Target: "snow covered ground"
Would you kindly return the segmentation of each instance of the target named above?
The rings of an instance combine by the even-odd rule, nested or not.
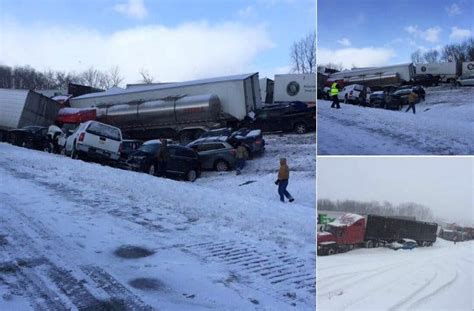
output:
[[[358,249],[347,253],[321,257],[317,257],[317,310],[329,311],[342,310],[415,310],[471,311],[474,307],[474,272],[473,267],[474,241],[462,242],[456,244],[439,238],[436,243],[431,247],[395,251],[387,248],[367,249]]]
[[[417,155],[474,154],[474,87],[453,88],[446,86],[440,86],[426,89],[426,101],[416,105],[416,113],[401,111],[394,111],[379,109],[359,107],[342,103],[339,110],[329,108],[332,102],[318,99],[318,154],[325,155]]]
[[[242,174],[207,172],[194,183],[169,180],[80,161],[0,143],[0,310],[53,310],[99,308],[138,310],[314,310],[315,299],[315,137],[314,133],[306,135],[266,136],[267,148],[265,155],[249,162]],[[274,183],[281,155],[287,157],[291,170],[289,189],[297,201],[290,203],[280,204]]]

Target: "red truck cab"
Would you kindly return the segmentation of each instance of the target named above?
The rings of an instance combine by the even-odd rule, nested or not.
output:
[[[364,217],[356,214],[347,213],[330,223],[325,225],[322,232],[318,232],[317,236],[318,254],[323,255],[329,255],[350,250],[356,246],[364,242],[366,221]]]

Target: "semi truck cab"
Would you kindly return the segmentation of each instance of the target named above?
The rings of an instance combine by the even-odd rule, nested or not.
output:
[[[355,214],[348,213],[340,217],[334,221],[323,226],[323,231],[317,233],[318,253],[320,255],[331,255],[340,252],[351,250],[356,246],[364,242],[366,222],[365,217]]]

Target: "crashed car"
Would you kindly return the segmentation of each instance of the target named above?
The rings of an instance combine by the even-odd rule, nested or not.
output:
[[[253,129],[259,129],[265,132],[294,132],[298,134],[303,134],[316,129],[316,110],[315,106],[307,106],[306,104],[304,109],[301,105],[287,105],[278,105],[263,109],[257,110],[254,119],[250,119],[244,120],[242,126]]]
[[[247,150],[251,158],[256,155],[264,152],[265,148],[265,141],[263,137],[262,131],[258,129],[242,128],[236,131],[226,128],[220,128],[216,129],[210,130],[202,134],[196,141],[206,139],[211,140],[215,139],[221,141],[229,143],[232,147],[237,148],[238,144],[242,143]],[[193,142],[189,143],[192,144]]]
[[[387,246],[391,249],[395,250],[404,249],[408,249],[410,250],[416,248],[418,245],[416,241],[409,239],[402,239],[391,243]]]
[[[47,150],[49,145],[47,136],[48,128],[41,126],[28,126],[18,129],[8,130],[8,142],[14,145],[25,147],[30,149],[43,150]]]

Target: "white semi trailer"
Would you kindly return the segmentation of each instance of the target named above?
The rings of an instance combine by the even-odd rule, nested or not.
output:
[[[464,76],[474,74],[474,61],[470,61],[468,62],[463,62],[462,65],[462,75]]]
[[[455,81],[461,73],[461,67],[459,63],[453,62],[444,62],[442,63],[424,63],[416,64],[416,75],[424,74],[428,74],[434,77],[439,77],[439,81],[451,83]]]
[[[6,130],[19,128],[27,126],[48,126],[53,124],[60,108],[59,103],[45,96],[30,90],[10,89],[0,89],[0,129]]]
[[[315,106],[316,98],[316,74],[280,74],[276,75],[275,74],[274,87],[273,103],[277,104],[281,104],[293,102],[301,102],[305,103],[309,106]]]

